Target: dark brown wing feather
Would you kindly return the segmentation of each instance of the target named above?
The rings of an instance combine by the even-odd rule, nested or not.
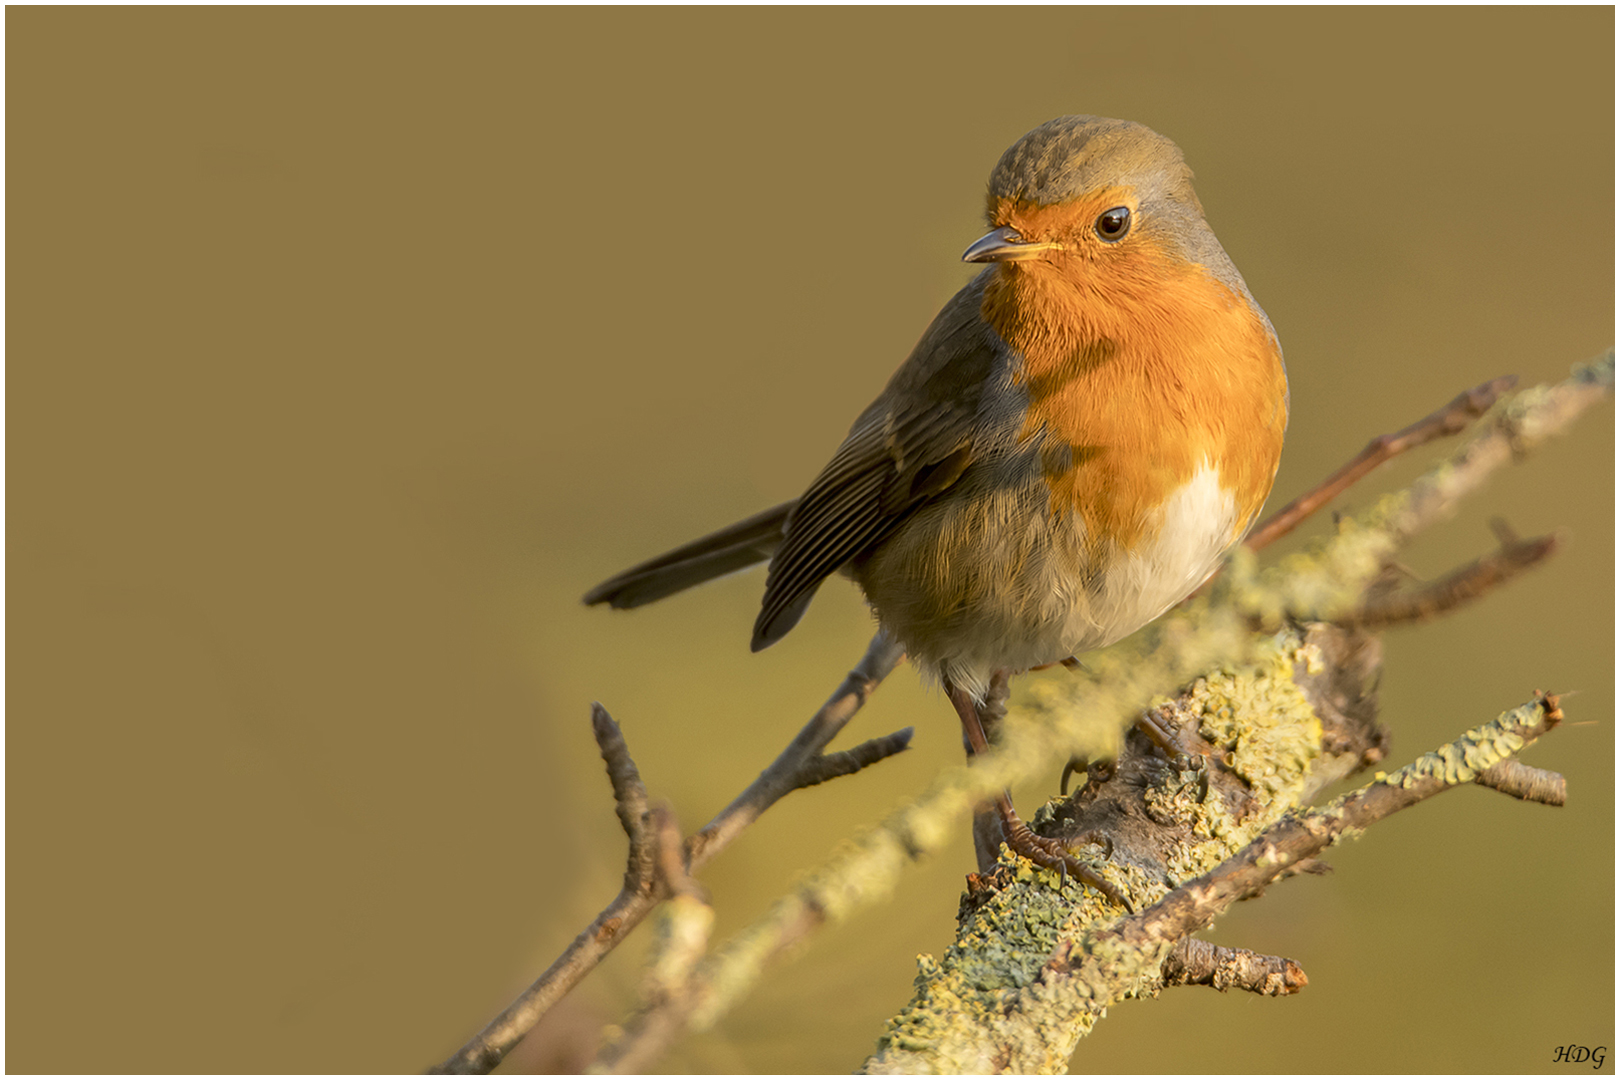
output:
[[[790,513],[784,537],[771,561],[761,612],[755,625],[752,647],[756,652],[779,639],[796,624],[822,580],[880,541],[921,505],[949,488],[972,463],[980,397],[995,368],[998,342],[980,317],[983,276],[959,293],[941,312],[879,398],[856,422],[846,440]]]
[[[789,501],[633,567],[598,585],[584,596],[586,605],[607,603],[614,608],[634,608],[721,576],[767,560],[782,539],[785,524],[795,503]]]

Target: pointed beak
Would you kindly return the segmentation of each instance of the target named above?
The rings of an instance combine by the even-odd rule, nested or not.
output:
[[[1054,242],[1042,242],[1026,241],[1017,230],[1011,227],[1001,227],[990,232],[970,245],[962,255],[963,262],[1003,262],[1022,261],[1037,258],[1048,251],[1061,249],[1061,244]]]

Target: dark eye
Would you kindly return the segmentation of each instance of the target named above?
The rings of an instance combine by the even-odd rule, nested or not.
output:
[[[1115,207],[1104,212],[1099,216],[1094,226],[1096,234],[1106,242],[1116,242],[1124,237],[1130,229],[1131,213],[1128,207]]]

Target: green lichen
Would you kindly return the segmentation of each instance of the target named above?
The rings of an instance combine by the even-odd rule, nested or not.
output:
[[[1249,786],[1256,802],[1249,812],[1236,817],[1209,780],[1203,759],[1192,759],[1188,767],[1169,771],[1143,794],[1148,812],[1157,821],[1183,824],[1189,837],[1171,846],[1163,855],[1168,879],[1176,884],[1207,872],[1251,840],[1301,799],[1311,769],[1321,754],[1321,724],[1294,678],[1296,666],[1321,667],[1320,649],[1304,643],[1295,631],[1275,635],[1261,650],[1255,664],[1222,667],[1200,679],[1177,700],[1160,705],[1174,725],[1197,729],[1211,744],[1226,751],[1232,768]]]
[[[986,1026],[1001,1025],[1016,1011],[1018,1030],[1033,1034],[1018,1041],[1017,1071],[1059,1072],[1066,1063],[1068,1050],[1104,1014],[1107,1005],[1153,982],[1162,959],[1152,962],[1113,941],[1094,942],[1086,931],[1110,923],[1121,911],[1095,892],[1052,871],[1038,868],[1003,847],[998,868],[1000,888],[964,917],[955,942],[941,959],[919,956],[915,999],[888,1023],[869,1068],[906,1071],[907,1055],[920,1055],[934,1071],[989,1071],[989,1063],[978,1059]],[[1080,948],[1106,953],[1106,963],[1088,966],[1110,972],[1107,978],[1078,981],[1057,977],[1049,963],[1065,949],[1065,942],[1081,942]]]
[[[1240,669],[1225,666],[1196,681],[1187,696],[1187,708],[1199,718],[1199,731],[1209,742],[1230,752],[1232,768],[1262,800],[1296,802],[1304,787],[1307,772],[1321,752],[1322,725],[1294,679],[1295,665],[1310,666],[1314,655],[1304,650],[1298,634],[1291,631],[1278,635],[1252,666]]]
[[[1403,533],[1411,504],[1408,492],[1385,496],[1363,517],[1342,519],[1336,535],[1313,542],[1305,550],[1283,557],[1276,565],[1261,571],[1255,555],[1243,548],[1235,550],[1209,596],[1214,606],[1228,605],[1257,617],[1266,626],[1280,625],[1287,618],[1330,621],[1356,608],[1368,584],[1379,574]]]
[[[1449,785],[1472,782],[1478,775],[1523,749],[1528,742],[1518,730],[1530,727],[1540,720],[1541,705],[1530,703],[1503,713],[1494,720],[1466,732],[1450,744],[1425,754],[1385,778],[1384,782],[1396,787],[1409,788],[1427,779],[1438,779]]]

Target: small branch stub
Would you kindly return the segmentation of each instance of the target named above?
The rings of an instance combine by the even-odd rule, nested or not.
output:
[[[1195,938],[1185,938],[1173,948],[1163,967],[1165,986],[1201,985],[1223,991],[1234,988],[1266,996],[1287,996],[1301,991],[1309,983],[1306,974],[1293,960],[1220,946]]]

